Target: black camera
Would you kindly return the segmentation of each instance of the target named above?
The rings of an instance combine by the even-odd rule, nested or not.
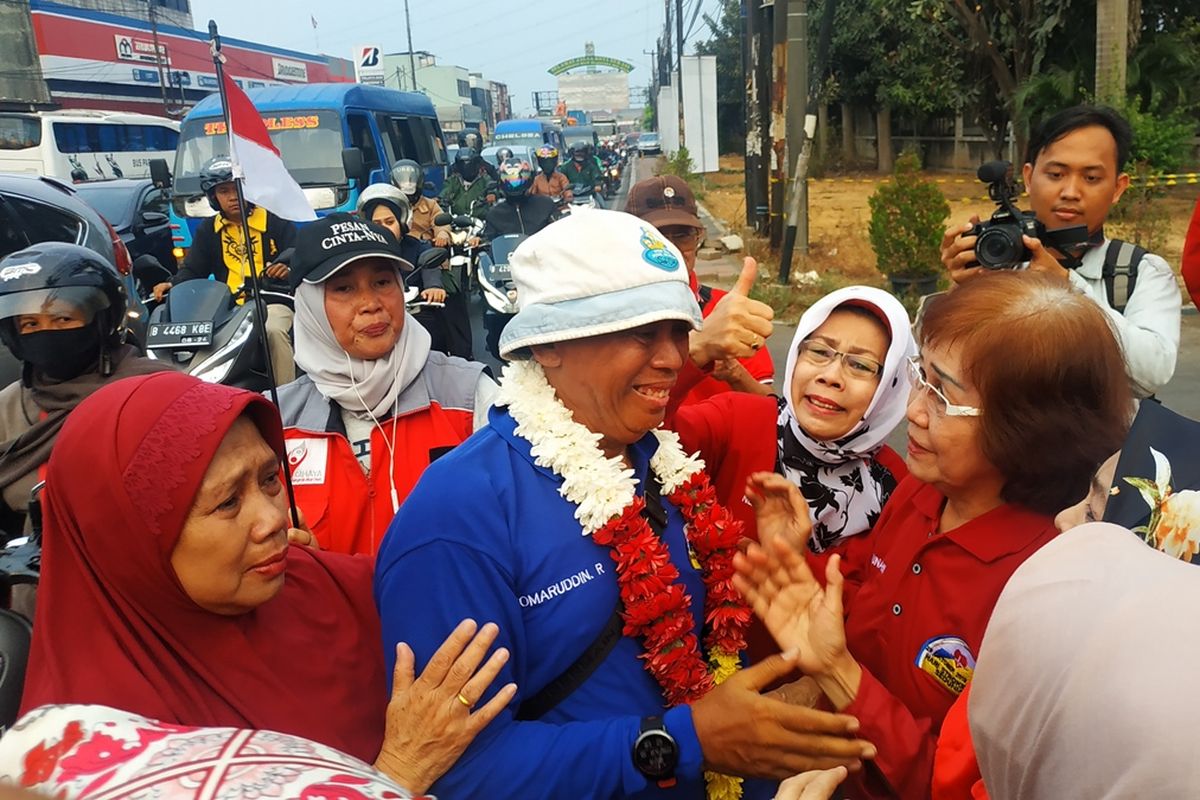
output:
[[[1049,230],[1038,220],[1033,212],[1023,212],[1016,207],[1015,201],[1018,196],[1011,163],[1006,161],[990,161],[980,166],[977,172],[978,179],[988,185],[989,196],[999,207],[989,220],[976,224],[968,235],[977,236],[974,249],[978,264],[988,269],[1010,269],[1030,260],[1031,254],[1024,244],[1022,237],[1027,235],[1072,258],[1081,253],[1088,243],[1088,231],[1086,225],[1076,225]]]

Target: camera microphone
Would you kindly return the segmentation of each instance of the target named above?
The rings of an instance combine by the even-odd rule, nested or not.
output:
[[[980,181],[987,184],[994,184],[1006,180],[1010,176],[1012,169],[1012,162],[996,160],[987,162],[981,165],[977,171],[977,176]]]

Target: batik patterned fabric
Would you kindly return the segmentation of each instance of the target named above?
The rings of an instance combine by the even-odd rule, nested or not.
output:
[[[300,737],[275,732],[228,728],[198,728],[168,724],[103,706],[44,706],[27,714],[0,741],[0,781],[67,800],[86,798],[93,800],[406,800],[414,796],[367,764],[337,750]]]

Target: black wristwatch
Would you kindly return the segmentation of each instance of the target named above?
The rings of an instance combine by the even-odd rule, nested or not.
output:
[[[675,770],[678,764],[679,752],[677,743],[667,731],[661,717],[648,717],[641,720],[639,735],[634,744],[632,754],[634,766],[649,780],[656,783],[660,788],[667,788],[675,784]]]

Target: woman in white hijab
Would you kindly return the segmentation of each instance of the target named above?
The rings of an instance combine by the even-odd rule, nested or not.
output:
[[[748,476],[757,471],[778,471],[798,486],[807,501],[814,530],[806,545],[813,553],[824,554],[872,528],[891,492],[907,473],[903,459],[884,443],[888,435],[903,421],[909,393],[907,360],[917,353],[905,308],[891,295],[874,287],[852,286],[832,292],[813,305],[801,318],[787,356],[783,397],[757,397],[740,393],[724,393],[701,403],[681,406],[667,423],[679,432],[684,447],[703,456],[720,499],[742,520],[753,539],[756,523],[750,507],[742,501]],[[675,388],[673,396],[683,396],[688,386]]]
[[[968,703],[971,733],[986,789],[993,800],[1054,800],[1069,797],[1109,800],[1194,797],[1200,786],[1200,766],[1195,743],[1198,712],[1189,678],[1200,658],[1200,576],[1195,566],[1147,546],[1128,530],[1105,522],[1075,527],[1041,549],[1014,573],[995,607],[981,649]]]
[[[342,552],[374,555],[396,511],[427,466],[486,424],[486,411],[497,388],[483,365],[431,351],[429,334],[405,309],[403,273],[413,268],[400,254],[393,236],[378,225],[347,214],[333,214],[300,229],[291,276],[295,299],[295,359],[306,375],[278,391],[298,505],[322,548]]]

